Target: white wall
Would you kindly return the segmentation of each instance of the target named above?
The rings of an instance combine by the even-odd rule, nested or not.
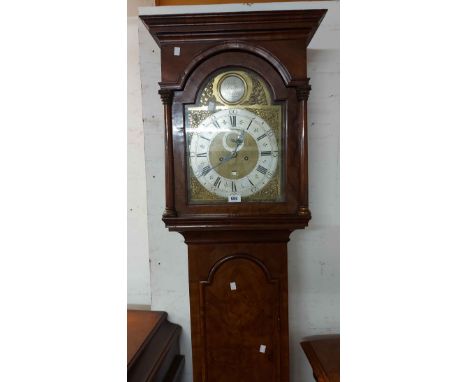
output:
[[[331,2],[305,3],[277,3],[275,4],[206,6],[195,9],[215,11],[270,9],[274,7],[283,9],[304,8],[329,8],[329,12],[308,48],[308,74],[311,79],[312,89],[308,103],[309,121],[309,172],[310,207],[313,217],[307,229],[292,233],[289,245],[289,302],[291,382],[304,382],[312,380],[310,367],[299,345],[301,339],[305,336],[339,331],[339,3]],[[141,72],[146,174],[152,309],[168,311],[170,320],[182,326],[181,352],[187,356],[183,382],[192,381],[187,261],[187,249],[180,234],[168,232],[161,220],[164,204],[164,141],[163,108],[157,91],[160,78],[160,55],[159,48],[143,25],[139,21],[140,64]],[[150,7],[141,9],[140,13],[188,12],[188,7]]]
[[[290,342],[291,352],[291,382],[309,381],[310,366],[298,345],[301,339],[308,335],[339,332],[339,50],[308,49],[308,75],[311,79],[312,89],[308,104],[309,126],[309,202],[312,218],[307,229],[293,232],[288,246]]]
[[[182,326],[183,330],[181,337],[181,353],[185,355],[186,359],[183,382],[191,382],[191,356],[188,278],[187,248],[181,235],[177,233],[170,233],[165,227],[161,219],[165,207],[164,172],[164,130],[163,107],[158,92],[159,88],[158,83],[161,79],[160,68],[160,50],[155,42],[141,22],[139,22],[140,64],[142,88],[143,119],[145,139],[145,156],[147,191],[149,243],[149,254],[151,277],[152,310],[162,310],[168,312],[169,320]]]
[[[138,31],[138,18],[134,16],[127,19],[127,124],[127,171],[128,177],[127,196],[127,304],[136,304],[151,305],[151,300],[149,262],[148,255],[148,242],[146,190],[144,146],[144,139],[141,100],[141,86],[139,64]]]

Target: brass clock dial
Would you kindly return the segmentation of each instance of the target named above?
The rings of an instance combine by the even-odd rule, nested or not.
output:
[[[230,69],[215,73],[200,90],[197,105],[186,105],[186,113],[187,163],[189,182],[189,202],[197,203],[230,202],[232,196],[238,197],[237,201],[247,202],[252,201],[281,201],[283,184],[282,174],[283,170],[282,141],[283,124],[282,115],[282,105],[272,103],[269,88],[260,76],[247,71]]]
[[[202,121],[197,132],[192,138],[190,146],[190,165],[197,180],[206,190],[221,197],[227,197],[234,194],[244,197],[253,195],[267,185],[276,172],[278,163],[278,147],[274,132],[267,122],[257,115],[244,109],[226,109],[215,113]]]

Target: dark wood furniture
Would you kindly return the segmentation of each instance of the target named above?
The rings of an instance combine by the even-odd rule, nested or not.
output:
[[[340,379],[340,335],[324,335],[322,336],[313,336],[305,339],[300,343],[310,363],[313,370],[313,374],[317,382],[338,382]]]
[[[175,382],[180,380],[182,370],[184,361],[184,357],[179,354],[179,338],[181,331],[180,326],[171,323],[167,321],[167,313],[163,312],[147,311],[127,310],[127,380],[134,382]]]
[[[311,88],[307,76],[306,49],[327,10],[313,10],[139,16],[161,49],[161,79],[159,92],[164,106],[165,132],[165,177],[166,207],[162,218],[169,230],[181,232],[188,246],[188,255],[193,373],[194,382],[289,381],[287,245],[291,231],[306,227],[311,217],[308,199],[307,100]],[[210,203],[193,204],[189,200],[190,177],[187,162],[187,141],[185,107],[194,103],[204,84],[216,71],[232,68],[250,71],[261,77],[271,90],[273,103],[284,105],[284,116],[281,122],[282,162],[284,199],[274,202]]]

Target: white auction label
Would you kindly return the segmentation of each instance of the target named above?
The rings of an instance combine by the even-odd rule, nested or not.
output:
[[[235,194],[233,194],[228,196],[228,202],[233,203],[237,202],[241,202],[241,195]]]

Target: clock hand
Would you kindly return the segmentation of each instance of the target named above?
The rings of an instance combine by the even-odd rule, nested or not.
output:
[[[212,167],[211,167],[210,171],[215,168],[219,166],[233,158],[234,152],[230,154],[229,155],[222,158],[221,162],[216,165]]]
[[[237,144],[233,152],[232,157],[234,157],[237,153],[237,151],[240,146],[244,141],[244,136],[245,132],[243,129],[241,135],[238,135],[238,136],[235,142],[237,143]]]
[[[211,167],[206,173],[207,174],[212,170],[218,167],[228,161],[234,158],[235,156],[235,151],[233,151],[233,152],[226,156],[222,158],[221,159],[220,163],[216,164],[216,165]]]
[[[216,165],[211,167],[206,173],[207,174],[212,170],[216,168],[226,162],[236,157],[238,149],[243,142],[244,140],[245,131],[243,130],[240,136],[239,134],[237,138],[234,142],[236,142],[236,146],[233,152],[230,154],[226,156],[221,159],[221,162]]]
[[[240,143],[238,142],[242,143],[243,141],[243,139],[245,132],[243,129],[240,134],[239,133],[235,140],[233,137],[231,140],[231,141],[235,143]]]

